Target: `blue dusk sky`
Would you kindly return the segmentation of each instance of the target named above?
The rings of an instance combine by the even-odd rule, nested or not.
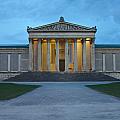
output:
[[[63,16],[65,19],[65,21],[74,23],[90,27],[95,26],[97,26],[96,41],[97,44],[111,44],[115,43],[116,44],[120,44],[120,0],[0,0],[0,44],[27,44],[28,42],[27,26],[29,26],[33,27],[42,25],[58,21],[60,16]]]

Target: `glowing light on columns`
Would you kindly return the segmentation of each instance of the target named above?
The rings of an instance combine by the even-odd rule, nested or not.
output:
[[[33,54],[34,56],[34,60],[33,58],[34,64],[34,71],[37,71],[38,67],[37,66],[37,61],[38,57],[37,59],[38,55],[37,57],[38,53],[38,39],[33,39],[34,52]]]
[[[91,59],[90,55],[91,57],[90,53],[91,54],[90,50],[91,52],[90,40],[90,38],[88,42],[86,39],[86,49],[87,61],[87,69],[90,70],[91,68],[90,69],[91,65]]]
[[[86,41],[90,41],[92,39],[90,38],[86,38]]]
[[[78,71],[80,72],[82,69],[82,51],[83,53],[82,48],[82,38],[78,38],[80,39],[77,39],[77,57]]]

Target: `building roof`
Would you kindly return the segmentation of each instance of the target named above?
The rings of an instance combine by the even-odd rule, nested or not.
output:
[[[95,44],[95,48],[120,48],[120,44]]]
[[[88,27],[72,23],[66,22],[63,17],[60,17],[60,20],[57,22],[56,22],[49,24],[44,25],[36,27],[32,27],[34,28],[28,26],[27,29],[28,34],[30,32],[52,32],[50,31],[60,32],[63,31],[61,32],[68,31],[75,32],[73,31],[80,32],[85,32],[83,31],[88,32],[96,32],[97,31],[96,26],[94,27]]]
[[[0,48],[28,48],[30,46],[27,44],[0,44]]]

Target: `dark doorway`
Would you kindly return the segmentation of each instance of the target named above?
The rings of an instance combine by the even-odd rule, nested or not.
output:
[[[65,71],[65,60],[59,60],[59,69],[61,72]]]

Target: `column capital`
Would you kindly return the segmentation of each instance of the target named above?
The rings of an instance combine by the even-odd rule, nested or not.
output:
[[[38,38],[32,38],[33,41],[38,41]]]

